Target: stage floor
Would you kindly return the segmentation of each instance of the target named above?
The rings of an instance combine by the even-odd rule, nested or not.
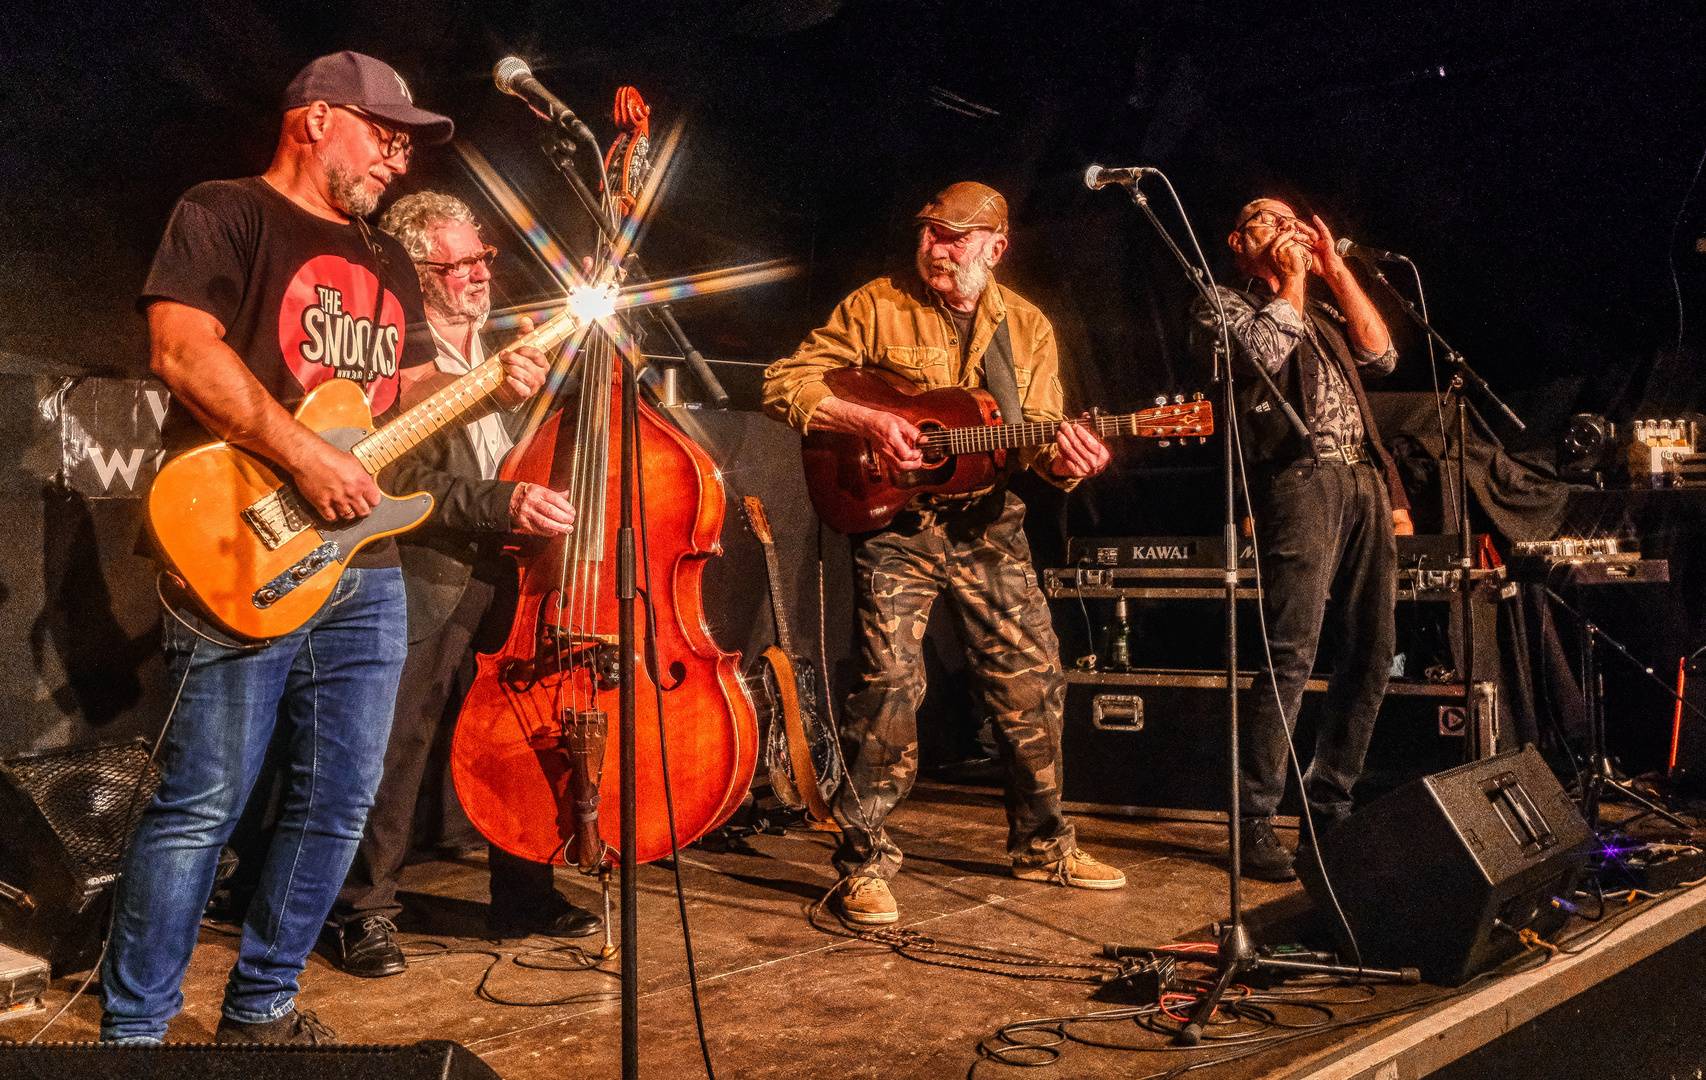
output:
[[[920,1080],[965,1076],[977,1060],[976,1045],[1009,1023],[1118,1008],[1090,998],[1100,961],[1100,944],[1199,940],[1226,911],[1225,830],[1217,823],[1076,815],[1081,846],[1127,872],[1128,888],[1098,894],[1007,877],[999,794],[992,789],[921,783],[890,825],[909,858],[895,888],[908,941],[940,951],[901,955],[892,947],[812,927],[807,910],[834,881],[827,833],[756,835],[731,851],[687,850],[680,864],[711,1057],[719,1077],[873,1077]],[[594,970],[555,970],[577,959],[544,939],[496,944],[481,939],[486,888],[483,856],[409,867],[401,939],[416,958],[404,974],[374,981],[344,975],[318,954],[311,959],[299,1000],[354,1044],[450,1039],[468,1046],[507,1080],[621,1075],[617,958]],[[1439,987],[1312,990],[1341,1019],[1434,1003],[1384,1020],[1305,1036],[1216,1069],[1211,1076],[1406,1080],[1440,1067],[1706,925],[1706,893],[1694,888],[1647,904],[1586,950],[1439,1002]],[[654,864],[640,869],[640,1064],[646,1077],[703,1076],[672,874]],[[234,947],[229,927],[207,924],[185,986],[186,1008],[170,1029],[173,1042],[210,1041]],[[1139,1052],[1069,1043],[1056,1065],[1034,1075],[986,1060],[973,1076],[1144,1077],[1193,1060],[1171,1051]],[[1300,887],[1250,882],[1243,889],[1252,933],[1262,945],[1294,941],[1314,920]],[[94,1039],[100,1010],[93,996],[77,1001],[44,1041]],[[1102,1042],[1159,1047],[1163,1041],[1127,1020],[1075,1026],[1077,1034]],[[1025,978],[986,973],[991,952],[1084,966],[1013,967]],[[565,871],[559,885],[583,906],[598,907],[597,882]],[[27,1039],[45,1018],[40,1014],[0,1024],[0,1036]],[[79,980],[60,978],[44,1003],[55,1011]],[[1322,1017],[1293,1009],[1283,1020],[1311,1024]],[[596,952],[601,937],[576,943]],[[840,930],[826,911],[818,923]]]

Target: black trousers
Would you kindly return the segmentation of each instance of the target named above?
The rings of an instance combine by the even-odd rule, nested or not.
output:
[[[1305,461],[1279,472],[1256,496],[1256,522],[1274,681],[1263,667],[1252,689],[1257,705],[1251,722],[1244,726],[1241,765],[1241,812],[1246,818],[1270,816],[1277,810],[1287,784],[1288,726],[1294,725],[1325,625],[1332,628],[1331,680],[1318,729],[1313,759],[1304,777],[1304,794],[1319,825],[1332,823],[1351,813],[1351,790],[1360,773],[1393,662],[1396,554],[1390,498],[1378,469],[1374,465]]]
[[[417,800],[440,727],[454,724],[467,688],[458,676],[464,659],[492,608],[497,589],[477,573],[469,582],[455,611],[436,634],[408,648],[379,789],[353,863],[328,920],[335,927],[376,914],[394,919],[402,908],[396,897],[399,877],[411,845]],[[488,849],[493,906],[527,910],[543,902],[554,889],[552,866],[521,859],[493,845]]]

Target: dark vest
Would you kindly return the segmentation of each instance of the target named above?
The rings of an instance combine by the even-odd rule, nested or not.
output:
[[[1342,317],[1325,305],[1310,299],[1305,317],[1329,355],[1324,356],[1307,334],[1272,379],[1311,431],[1316,427],[1315,409],[1324,363],[1334,363],[1348,383],[1362,419],[1366,437],[1365,450],[1371,449],[1385,480],[1393,510],[1410,508],[1393,462],[1382,441],[1363,388],[1355,358],[1341,327]],[[1242,358],[1233,369],[1238,378],[1237,398],[1241,439],[1249,459],[1265,472],[1274,473],[1301,461],[1314,460],[1313,448],[1299,438],[1257,374],[1249,370],[1250,358]],[[1232,289],[1258,312],[1274,299],[1265,288],[1258,292]]]

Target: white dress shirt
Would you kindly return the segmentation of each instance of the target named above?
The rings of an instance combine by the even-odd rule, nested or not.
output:
[[[496,480],[503,458],[514,444],[502,421],[501,414],[494,412],[464,425],[465,433],[472,446],[481,471],[482,480]],[[458,376],[466,375],[486,360],[479,332],[485,323],[483,317],[471,337],[471,355],[466,357],[437,330],[429,321],[428,325],[437,346],[436,366],[439,370]]]

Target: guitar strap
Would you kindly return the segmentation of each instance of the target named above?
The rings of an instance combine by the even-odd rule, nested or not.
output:
[[[819,776],[812,760],[810,746],[802,724],[798,681],[791,661],[779,646],[771,645],[762,654],[773,667],[779,692],[791,767],[796,789],[806,805],[811,829],[818,831],[840,831],[822,794]]]
[[[375,337],[375,350],[378,346],[378,334],[386,289],[386,281],[391,268],[389,259],[381,246],[373,237],[369,227],[364,219],[354,215],[353,220],[364,244],[376,262],[375,273],[377,287],[373,314],[370,321]],[[371,391],[367,381],[362,386],[363,394],[371,399]]]
[[[994,399],[1002,414],[1004,425],[1016,425],[1024,422],[1013,361],[1008,323],[1004,317],[998,324],[984,355],[986,389]]]

